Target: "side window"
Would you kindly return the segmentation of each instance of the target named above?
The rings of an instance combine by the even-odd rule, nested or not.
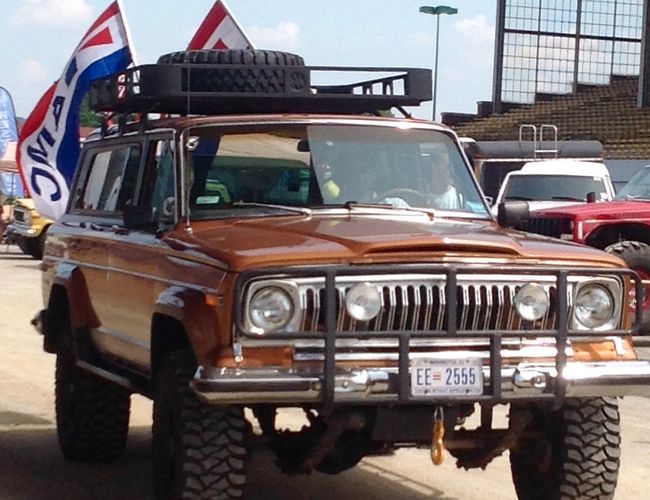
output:
[[[135,192],[137,184],[141,155],[140,145],[123,145],[110,150],[98,152],[91,160],[85,190],[77,201],[76,208],[84,210],[91,210],[107,212],[120,211],[126,204],[134,201]]]

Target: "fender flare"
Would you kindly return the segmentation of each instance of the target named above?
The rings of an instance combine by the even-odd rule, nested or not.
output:
[[[201,359],[213,352],[215,348],[219,347],[219,339],[216,331],[217,325],[217,312],[215,307],[206,302],[206,293],[197,289],[176,285],[167,288],[159,294],[154,306],[154,314],[173,318],[183,327],[185,335],[197,358]],[[159,351],[157,343],[162,341],[156,338],[156,332],[152,332],[152,356],[156,356]],[[156,361],[152,360],[152,366]]]
[[[100,324],[99,320],[92,306],[84,277],[79,268],[76,264],[66,263],[61,263],[57,267],[48,299],[48,309],[50,306],[49,301],[52,296],[52,289],[57,286],[65,289],[68,299],[68,303],[70,319],[70,327],[74,330],[82,328],[97,328]]]

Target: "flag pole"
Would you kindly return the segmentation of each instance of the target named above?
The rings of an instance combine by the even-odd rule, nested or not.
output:
[[[246,33],[243,28],[232,14],[230,10],[227,5],[225,0],[220,0],[224,8],[229,15],[231,19],[237,27],[239,29],[246,40],[251,49],[255,49],[255,47]]]
[[[127,42],[131,56],[133,66],[137,66],[137,60],[134,46],[132,42],[132,38],[130,29],[126,15],[123,5],[122,0],[116,0],[120,13],[125,31]]]

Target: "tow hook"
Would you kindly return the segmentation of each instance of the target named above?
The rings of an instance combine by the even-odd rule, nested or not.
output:
[[[431,459],[434,465],[441,465],[444,461],[444,444],[443,440],[445,431],[444,426],[444,410],[440,406],[435,409],[434,416],[434,422],[432,436],[431,452],[430,450]]]

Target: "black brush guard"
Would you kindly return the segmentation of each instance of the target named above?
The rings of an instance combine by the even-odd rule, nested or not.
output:
[[[636,307],[635,327],[631,330],[611,330],[604,332],[569,330],[567,294],[569,275],[597,277],[618,277],[624,282],[627,276],[634,284],[636,297],[641,297],[643,292],[641,280],[635,272],[628,269],[576,268],[553,270],[538,267],[480,268],[467,268],[431,266],[386,266],[381,268],[367,266],[335,267],[325,269],[309,268],[277,268],[259,271],[253,270],[242,273],[237,285],[238,306],[236,310],[236,337],[243,337],[260,339],[259,335],[247,334],[243,327],[243,309],[241,305],[245,284],[254,278],[276,278],[325,277],[325,302],[324,306],[325,328],[323,332],[300,332],[265,334],[264,339],[293,340],[304,339],[324,341],[324,354],[322,404],[325,409],[335,406],[336,339],[398,339],[399,344],[397,400],[389,403],[408,404],[437,403],[470,399],[474,402],[497,403],[502,400],[501,351],[502,339],[508,337],[520,337],[528,335],[554,337],[556,342],[555,368],[560,375],[567,363],[566,349],[569,337],[595,337],[628,336],[635,333],[642,317],[642,308]],[[374,275],[388,275],[401,273],[418,273],[443,274],[446,278],[447,329],[440,331],[389,331],[373,332],[365,331],[343,332],[336,330],[336,276]],[[461,274],[529,275],[533,282],[536,275],[556,276],[558,329],[505,331],[493,330],[457,330],[457,276]],[[490,367],[490,383],[481,396],[412,396],[410,390],[409,365],[409,343],[412,338],[439,339],[465,337],[489,339]],[[535,400],[545,399],[558,402],[566,396],[566,382],[558,375],[553,393],[534,395]],[[627,301],[624,295],[621,308],[627,307]]]

